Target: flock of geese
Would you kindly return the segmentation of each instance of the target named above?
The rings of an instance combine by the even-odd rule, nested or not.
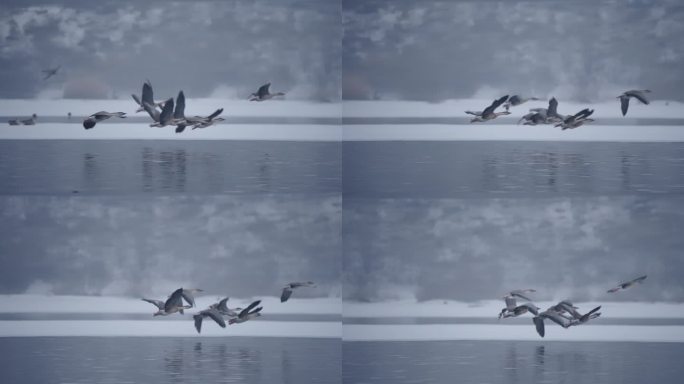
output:
[[[174,103],[174,97],[159,101],[155,101],[152,86],[148,79],[143,85],[141,95],[132,94],[131,96],[138,106],[136,113],[146,111],[153,120],[149,127],[160,127],[175,126],[175,133],[182,133],[188,125],[193,129],[206,128],[226,119],[219,117],[223,111],[223,108],[219,108],[211,114],[206,116],[185,116],[185,97],[182,89],[178,94]],[[112,118],[126,118],[126,112],[116,112],[100,111],[89,116],[83,120],[83,126],[86,130],[94,128],[97,123]],[[265,101],[286,94],[282,92],[270,93],[270,82],[258,87],[258,90],[250,95],[249,101]],[[29,119],[16,119],[7,120],[9,125],[35,125],[38,116],[34,114]],[[43,71],[48,75],[46,79],[55,74],[60,69],[58,68]],[[71,119],[71,112],[67,114]]]
[[[564,130],[577,128],[586,123],[594,121],[591,116],[595,110],[586,108],[572,115],[564,115],[557,112],[558,102],[555,98],[551,98],[547,108],[533,108],[518,121],[518,124],[528,125],[551,124]],[[466,114],[476,116],[470,120],[471,123],[488,121],[503,115],[510,115],[510,107],[517,106],[529,101],[541,99],[535,97],[525,98],[519,95],[510,96],[506,95],[495,100],[487,107],[482,111],[465,111]],[[622,115],[625,116],[629,106],[630,99],[634,98],[644,104],[650,104],[646,94],[652,92],[649,90],[629,90],[617,97],[620,101]],[[496,112],[496,109],[503,105],[504,111]]]
[[[153,120],[149,127],[158,127],[175,126],[175,133],[182,133],[186,127],[191,126],[193,130],[200,128],[206,128],[218,122],[225,120],[218,116],[223,112],[223,108],[218,109],[208,116],[195,116],[189,117],[185,116],[185,97],[182,89],[178,94],[175,100],[172,97],[162,101],[155,101],[152,86],[148,79],[143,85],[141,96],[131,95],[138,106],[137,112],[146,111]],[[91,129],[99,122],[113,117],[126,118],[125,112],[113,112],[101,111],[87,117],[83,122],[84,129]],[[265,101],[277,96],[285,96],[283,92],[270,93],[270,82],[258,88],[258,90],[250,95],[249,101]]]
[[[533,316],[533,322],[537,332],[541,337],[545,337],[545,328],[544,321],[547,319],[561,326],[566,329],[573,326],[577,326],[599,317],[601,306],[594,308],[583,314],[577,310],[580,310],[571,301],[564,300],[550,307],[544,311],[540,311],[540,308],[533,304],[531,299],[526,296],[526,294],[537,291],[533,289],[521,289],[517,290],[513,290],[503,297],[506,305],[499,314],[499,319],[513,317],[517,317],[526,313],[531,313]],[[641,283],[646,279],[647,275],[643,275],[629,281],[621,283],[617,286],[608,290],[607,293],[614,293],[628,288],[637,283]],[[517,299],[522,299],[527,301],[518,306]]]
[[[254,301],[244,308],[229,308],[227,305],[229,298],[225,297],[216,303],[211,304],[208,308],[204,309],[193,315],[194,325],[198,333],[201,333],[202,323],[205,318],[210,318],[222,328],[226,327],[226,317],[229,325],[242,323],[256,318],[261,316],[262,307],[260,306],[261,300]],[[177,288],[165,301],[145,298],[140,299],[156,306],[158,310],[152,316],[166,316],[178,313],[183,315],[185,310],[195,307],[195,303],[194,294],[204,291],[200,289]],[[285,302],[289,299],[295,289],[303,287],[315,287],[314,282],[308,281],[306,282],[293,282],[286,284],[281,293],[280,301]]]

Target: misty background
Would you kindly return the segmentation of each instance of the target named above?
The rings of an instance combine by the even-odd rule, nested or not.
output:
[[[628,89],[651,89],[653,99],[684,100],[684,43],[684,6],[680,0],[646,1],[559,1],[551,0],[527,1],[343,0],[344,41],[343,46],[343,98],[348,99],[384,99],[436,101],[455,98],[492,98],[517,93],[525,96],[550,97],[585,102],[613,98]]]
[[[179,287],[202,288],[206,294],[228,295],[232,297],[277,296],[286,282],[311,280],[317,283],[317,288],[298,291],[297,297],[323,297],[340,295],[341,253],[341,201],[339,197],[314,196],[298,197],[278,197],[260,196],[256,198],[227,196],[193,195],[189,196],[133,196],[127,197],[105,196],[86,197],[10,196],[0,198],[0,294],[36,293],[41,294],[98,295],[120,295],[124,296],[165,295]]]
[[[0,98],[70,98],[85,99],[130,98],[131,93],[139,94],[144,79],[150,79],[157,95],[172,95],[183,89],[187,97],[204,97],[245,99],[263,83],[272,82],[272,92],[285,91],[288,98],[322,101],[339,101],[341,70],[340,64],[341,40],[340,5],[339,0],[173,1],[94,1],[83,0],[61,1],[11,1],[3,1],[0,15]],[[40,70],[62,66],[58,74],[45,81]]]
[[[680,283],[684,272],[682,227],[684,223],[684,199],[674,195],[626,196],[606,196],[469,199],[382,199],[344,198],[343,234],[344,299],[367,301],[406,299],[428,300],[435,299],[470,301],[498,299],[513,289],[533,288],[538,291],[532,295],[534,300],[619,301],[684,301],[684,286]],[[614,294],[606,294],[610,287],[645,274],[649,275],[644,283]]]

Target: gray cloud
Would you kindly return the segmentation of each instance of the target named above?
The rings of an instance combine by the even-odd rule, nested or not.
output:
[[[301,0],[263,1],[138,2],[132,1],[8,2],[0,12],[0,80],[3,84],[0,98],[33,97],[40,94],[52,94],[85,77],[107,84],[113,96],[126,97],[133,92],[138,93],[143,80],[149,78],[161,94],[175,94],[180,87],[191,97],[219,96],[244,98],[264,82],[272,80],[274,89],[286,91],[292,99],[335,100],[340,98],[340,53],[341,27],[339,21],[339,3],[331,0],[315,1]],[[62,64],[63,72],[47,81],[42,80],[41,69]]]
[[[652,2],[638,1],[433,1],[345,0],[343,16],[344,34],[343,54],[344,62],[343,97],[350,99],[382,98],[391,99],[437,100],[475,96],[490,97],[508,92],[542,96],[553,95],[567,99],[586,101],[613,96],[624,88],[645,87],[652,89],[656,98],[682,100],[684,52],[681,37],[684,32],[684,10],[677,0]]]
[[[212,293],[243,297],[255,295],[277,295],[285,282],[304,279],[316,281],[321,289],[302,292],[303,296],[340,293],[341,253],[340,232],[341,202],[339,197],[274,198],[268,197],[253,198],[222,196],[183,196],[149,197],[0,197],[0,261],[3,267],[0,273],[0,293],[19,293],[27,291],[46,291],[63,294],[137,295],[166,292],[180,285],[200,287]]]
[[[680,283],[684,270],[681,254],[684,242],[678,230],[684,222],[684,199],[671,197],[599,197],[567,198],[558,197],[527,199],[344,199],[344,294],[347,299],[377,300],[408,293],[420,299],[446,299],[469,300],[493,299],[512,289],[531,287],[539,290],[538,299],[569,298],[576,300],[598,299],[625,300],[684,301],[684,289]],[[613,285],[642,274],[650,275],[645,285],[611,296],[604,292]]]

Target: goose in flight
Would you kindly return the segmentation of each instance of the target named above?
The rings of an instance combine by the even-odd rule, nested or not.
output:
[[[558,102],[555,98],[550,98],[548,108],[534,108],[530,109],[528,114],[524,115],[518,122],[518,124],[528,125],[549,124],[562,121],[566,116],[558,114],[557,110]]]
[[[176,103],[173,116],[173,120],[172,125],[176,125],[175,133],[182,133],[188,124],[184,115],[185,105],[185,97],[183,91],[181,90],[178,95],[176,99]]]
[[[595,121],[588,117],[593,114],[594,110],[587,109],[583,109],[583,110],[579,112],[574,115],[567,116],[563,121],[555,125],[555,127],[561,127],[563,130],[576,128],[588,122]]]
[[[528,312],[537,315],[539,308],[530,303],[531,299],[524,295],[530,292],[537,292],[533,289],[522,289],[518,290],[513,290],[503,297],[507,306],[502,309],[499,315],[499,319],[511,317],[516,317]],[[521,298],[528,301],[528,303],[517,305],[516,297]]]
[[[57,67],[49,69],[42,70],[43,73],[45,74],[44,81],[57,74],[57,73],[61,67],[62,66],[57,66]]]
[[[195,116],[189,119],[189,123],[193,125],[192,129],[205,128],[210,126],[217,122],[224,121],[225,119],[221,117],[217,117],[223,112],[223,108],[218,109],[210,115],[205,117],[199,116]]]
[[[548,319],[567,329],[571,326],[582,324],[592,319],[599,317],[601,314],[596,312],[600,310],[601,306],[595,308],[583,315],[579,313],[571,302],[563,301],[549,308],[543,312],[541,312],[532,319],[537,332],[541,337],[545,337],[545,331],[544,320]]]
[[[309,281],[305,282],[293,282],[289,283],[283,288],[280,299],[281,302],[286,302],[290,297],[295,289],[302,287],[314,287],[315,285],[313,282]]]
[[[271,84],[270,82],[265,84],[258,88],[257,92],[251,94],[249,101],[264,101],[272,98],[278,96],[283,96],[286,94],[282,92],[275,93],[271,94],[269,89]]]
[[[194,299],[191,293],[199,290],[184,290],[183,288],[179,288],[170,295],[166,301],[142,298],[141,300],[145,301],[154,305],[158,308],[158,312],[154,313],[153,316],[166,316],[178,312],[182,314],[184,309],[192,308],[194,305]],[[183,299],[187,300],[189,305],[183,305]]]
[[[476,122],[481,122],[490,120],[494,119],[499,116],[511,114],[507,111],[501,112],[494,112],[500,106],[508,99],[508,95],[507,95],[493,101],[491,105],[486,108],[481,112],[466,111],[465,113],[470,114],[475,116],[471,121],[471,123]]]
[[[173,115],[174,113],[174,103],[173,98],[170,98],[165,101],[164,106],[161,113],[152,105],[146,102],[143,102],[144,107],[150,116],[155,122],[149,125],[151,127],[164,127],[168,125],[172,125],[174,121]]]
[[[258,300],[253,302],[247,307],[242,310],[238,315],[238,316],[229,320],[229,324],[242,323],[255,318],[261,316],[260,312],[264,307],[260,307],[254,308],[260,304],[260,300]]]
[[[505,102],[504,107],[507,112],[511,106],[517,106],[522,104],[528,101],[537,101],[541,99],[534,97],[525,98],[519,95],[513,95]]]
[[[612,288],[607,291],[607,293],[614,293],[620,290],[623,290],[637,283],[643,283],[643,282],[647,277],[647,275],[643,275],[632,280],[625,282],[621,283],[616,287]]]
[[[218,310],[223,316],[232,317],[238,317],[239,314],[243,309],[239,307],[235,308],[228,308],[227,303],[229,299],[228,297],[222,299],[217,303],[212,304],[209,308],[214,308]]]
[[[94,127],[98,122],[111,118],[111,117],[126,118],[126,113],[122,112],[111,112],[101,111],[91,115],[83,121],[83,125],[86,130]]]
[[[226,324],[221,313],[215,308],[211,308],[203,310],[197,314],[193,315],[194,323],[196,329],[198,333],[201,333],[202,322],[205,317],[208,317],[215,321],[218,325],[225,329]]]
[[[621,95],[616,98],[620,99],[622,115],[625,116],[627,112],[629,105],[630,98],[635,98],[644,104],[648,105],[649,101],[645,94],[652,92],[649,90],[630,90],[625,92]]]
[[[139,107],[136,111],[136,113],[141,112],[146,110],[144,107],[144,103],[147,103],[155,107],[163,107],[165,101],[155,102],[153,95],[153,90],[151,84],[148,79],[143,85],[141,97],[140,98],[134,94],[131,95],[134,100]]]

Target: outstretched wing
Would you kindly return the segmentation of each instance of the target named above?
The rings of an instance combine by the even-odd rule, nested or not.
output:
[[[201,333],[201,330],[203,318],[204,316],[200,314],[195,314],[197,315],[193,315],[194,323],[196,329],[198,333]]]
[[[257,94],[257,95],[260,99],[269,94],[269,89],[271,84],[270,82],[263,85],[258,89]]]
[[[289,286],[284,288],[283,288],[280,300],[281,302],[285,302],[289,299],[293,292],[293,291]]]
[[[494,111],[508,99],[508,95],[506,95],[494,101],[493,101],[491,105],[484,110],[482,114],[484,116],[485,116],[495,112]]]
[[[223,108],[220,108],[206,118],[209,120],[213,120],[212,119],[218,116],[223,112]]]
[[[185,290],[181,290],[181,294],[184,299],[192,306],[190,307],[195,307],[195,302],[192,293]]]
[[[549,102],[547,115],[556,117],[557,115],[557,111],[558,101],[554,98],[556,97],[552,97]]]
[[[174,112],[174,119],[183,119],[184,117],[185,101],[185,97],[183,91],[181,90],[178,95],[176,100],[176,104]]]
[[[142,106],[142,103],[140,99],[139,99],[137,95],[133,94],[131,94],[132,98],[133,98],[137,105]]]
[[[165,305],[165,304],[163,301],[151,299],[142,298],[141,300],[150,303],[154,305],[159,309],[164,309]]]
[[[158,110],[151,104],[145,101],[143,101],[143,107],[145,110],[155,122],[159,122],[160,120],[160,114]]]
[[[225,328],[226,324],[221,314],[215,309],[212,309],[208,310],[202,311],[202,313],[214,320],[217,324],[223,328]]]
[[[542,317],[536,316],[533,319],[537,333],[543,338],[545,334],[545,332],[544,321]]]
[[[628,110],[629,104],[629,98],[630,97],[622,95],[624,96],[620,96],[621,108],[622,115],[625,116]]]
[[[173,116],[174,106],[174,102],[173,98],[168,98],[170,99],[166,100],[162,111],[160,115],[159,116],[159,122],[163,125],[164,125],[168,124],[171,120]]]
[[[170,312],[171,309],[177,307],[182,307],[182,288],[179,288],[171,294],[171,295],[166,301],[164,305],[164,308],[166,312]]]
[[[643,92],[639,91],[629,91],[625,94],[634,97],[642,103],[647,105],[649,104],[649,100],[646,97]]]
[[[154,102],[153,91],[150,81],[146,81],[143,85],[141,99],[143,103],[147,103],[153,106],[154,106]]]
[[[249,314],[251,310],[260,304],[260,300],[258,300],[253,302],[249,305],[249,306],[245,308],[239,313],[238,317],[242,318]]]

